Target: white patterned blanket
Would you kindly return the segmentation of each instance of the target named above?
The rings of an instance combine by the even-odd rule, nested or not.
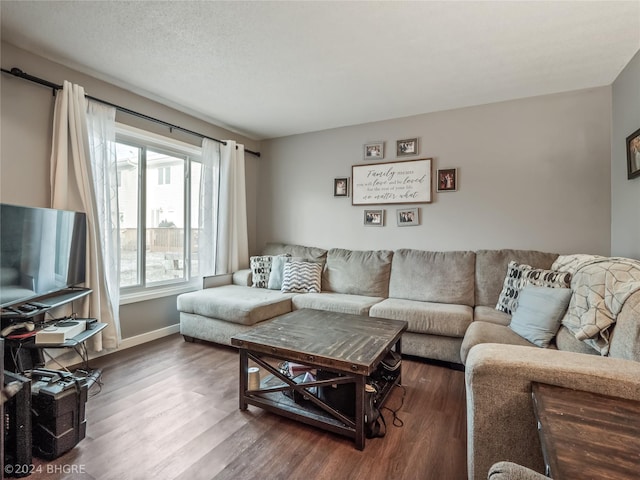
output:
[[[585,342],[605,356],[609,350],[609,327],[615,323],[618,314],[629,296],[640,289],[640,261],[619,257],[606,257],[590,255],[560,255],[552,265],[552,269],[572,273],[571,287],[573,292],[569,306],[562,322],[578,339]]]

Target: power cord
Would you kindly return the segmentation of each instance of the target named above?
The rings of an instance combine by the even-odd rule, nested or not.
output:
[[[399,428],[404,426],[404,421],[398,416],[398,412],[402,409],[404,402],[406,394],[406,389],[402,384],[397,384],[396,387],[402,389],[402,394],[401,398],[400,405],[397,409],[393,409],[387,406],[383,406],[380,410],[388,410],[392,415],[393,419],[392,423],[395,427],[399,427]]]

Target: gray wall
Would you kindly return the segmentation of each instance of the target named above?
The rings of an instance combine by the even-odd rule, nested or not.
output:
[[[610,154],[611,88],[601,88],[525,99],[398,119],[281,138],[263,142],[258,203],[258,246],[270,241],[291,242],[308,245],[357,249],[380,249],[411,248],[441,250],[474,249],[510,247],[569,253],[579,252],[608,255],[610,250]],[[459,187],[457,192],[435,193],[431,204],[420,204],[420,226],[398,228],[395,215],[398,205],[385,205],[386,224],[383,228],[363,226],[363,206],[351,206],[351,198],[332,197],[333,178],[351,175],[351,165],[363,164],[362,149],[365,142],[385,140],[385,161],[395,159],[395,140],[409,137],[420,137],[419,158],[434,158],[434,171],[439,168],[458,167]]]
[[[0,158],[0,202],[37,207],[50,207],[49,160],[51,149],[52,125],[54,98],[50,89],[2,73],[0,77],[0,133],[1,137]],[[30,74],[61,85],[65,79],[82,85],[88,94],[206,135],[221,139],[233,139],[245,144],[248,149],[260,151],[261,144],[109,84],[29,53],[6,43],[1,44],[2,67],[6,69],[17,67]],[[178,323],[175,296],[121,306],[121,318],[123,339]],[[256,243],[255,220],[256,210],[257,158],[247,154],[246,161],[250,247]],[[199,145],[201,141],[196,137],[176,132],[172,134],[165,127],[127,115],[117,114],[118,121],[194,144]]]
[[[640,176],[628,181],[627,176],[626,137],[640,128],[640,50],[616,79],[612,86],[613,110],[612,118],[611,173],[612,207],[611,242],[611,254],[633,258],[640,259]]]

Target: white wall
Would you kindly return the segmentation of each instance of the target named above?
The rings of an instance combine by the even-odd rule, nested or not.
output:
[[[429,250],[512,248],[535,249],[562,253],[579,252],[608,255],[610,250],[610,155],[611,90],[607,87],[532,98],[354,126],[288,137],[263,142],[258,199],[258,247],[271,240],[326,247],[361,249],[415,248]],[[386,224],[383,228],[363,226],[363,206],[351,207],[351,198],[332,197],[333,178],[351,175],[351,165],[363,164],[362,151],[364,142],[385,140],[385,161],[395,159],[395,140],[409,137],[420,137],[419,158],[434,158],[434,177],[436,168],[459,168],[458,192],[434,193],[433,203],[419,205],[421,226],[397,228],[395,214],[400,205],[385,205]]]
[[[626,137],[640,128],[640,50],[616,79],[612,86],[613,110],[612,118],[611,173],[612,205],[611,246],[611,254],[614,255],[640,259],[640,176],[628,181],[627,176]]]

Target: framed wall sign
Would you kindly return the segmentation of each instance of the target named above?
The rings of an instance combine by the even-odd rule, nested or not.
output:
[[[628,174],[628,179],[631,179],[640,176],[640,128],[633,133],[626,139],[627,152]]]
[[[352,205],[359,205],[427,203],[432,202],[432,158],[421,159],[352,166],[351,186],[352,190]]]

